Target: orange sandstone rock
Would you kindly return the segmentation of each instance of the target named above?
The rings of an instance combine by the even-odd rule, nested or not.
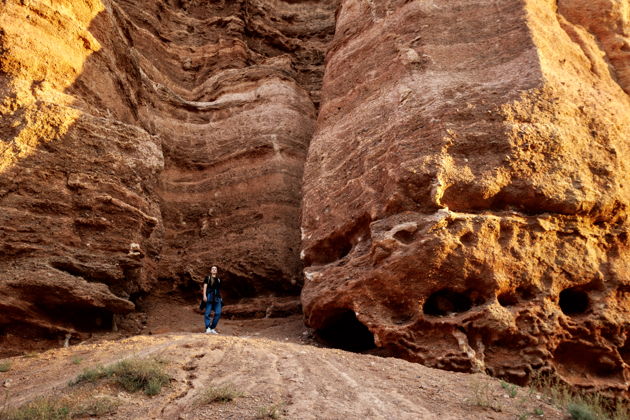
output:
[[[449,370],[483,371],[524,384],[534,369],[549,368],[571,384],[628,391],[630,375],[630,252],[628,239],[630,99],[623,89],[623,64],[610,71],[616,53],[596,40],[607,36],[609,29],[577,23],[588,15],[568,16],[567,8],[541,1],[369,2],[345,0],[339,11],[335,36],[327,60],[317,132],[310,146],[305,172],[302,232],[306,281],[301,295],[307,323],[342,346],[379,347],[394,355]]]
[[[114,315],[133,311],[138,297],[150,293],[160,278],[167,289],[181,287],[197,293],[198,283],[213,263],[221,266],[226,295],[243,296],[264,293],[297,293],[301,279],[299,215],[302,168],[314,127],[323,67],[324,50],[334,30],[335,2],[289,3],[271,1],[187,2],[100,0],[42,2],[9,0],[0,4],[0,232],[0,330],[5,334],[53,335],[113,326]]]
[[[134,310],[131,295],[148,292],[154,282],[162,228],[156,189],[159,175],[163,168],[163,158],[158,139],[130,122],[134,119],[115,119],[103,110],[91,107],[74,94],[83,71],[94,66],[114,66],[111,56],[100,52],[103,46],[92,34],[99,31],[91,26],[104,7],[99,1],[43,3],[7,1],[0,6],[0,18],[2,54],[0,58],[1,134],[0,151],[0,327],[4,334],[15,333],[30,337],[111,326],[114,314],[123,314]],[[143,255],[129,254],[133,244],[143,249]],[[111,72],[98,79],[102,83],[115,76]]]

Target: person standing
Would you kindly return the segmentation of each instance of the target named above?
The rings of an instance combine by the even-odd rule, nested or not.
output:
[[[210,275],[205,277],[203,288],[203,299],[206,304],[204,315],[205,326],[206,328],[205,333],[214,334],[219,334],[215,329],[221,316],[222,306],[222,301],[220,293],[220,286],[221,280],[217,277],[218,270],[216,266],[212,266]],[[210,317],[212,311],[214,315],[212,319]]]

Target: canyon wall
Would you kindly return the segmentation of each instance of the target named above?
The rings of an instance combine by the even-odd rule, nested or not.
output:
[[[159,140],[138,126],[135,110],[137,103],[132,86],[139,75],[130,62],[108,48],[120,41],[112,36],[109,46],[95,38],[101,33],[116,33],[100,2],[8,2],[0,5],[0,71],[1,106],[0,179],[0,325],[3,347],[18,345],[25,339],[39,338],[53,332],[63,333],[83,329],[111,327],[113,315],[133,311],[132,295],[149,291],[155,276],[163,229],[157,194],[159,176],[163,168],[163,158]],[[83,76],[93,80],[87,86],[81,80]],[[130,94],[121,95],[118,89]]]
[[[198,292],[198,282],[213,264],[219,265],[228,297],[297,293],[301,286],[306,323],[337,346],[360,350],[376,346],[386,353],[444,369],[486,372],[524,384],[535,369],[551,370],[572,384],[628,391],[630,376],[630,298],[629,203],[630,61],[628,1],[545,0],[407,1],[312,0],[162,1],[98,0],[6,1],[0,3],[0,340],[3,352],[28,340],[111,327],[134,309],[137,299],[158,287]]]
[[[285,3],[275,0],[220,2],[174,1],[8,1],[0,3],[0,113],[0,327],[3,348],[18,347],[23,340],[113,327],[115,315],[133,312],[137,298],[158,287],[170,289],[183,288],[198,293],[200,281],[213,264],[219,265],[228,297],[273,293],[298,293],[301,281],[299,222],[302,171],[318,108],[325,47],[334,32],[335,1]]]
[[[142,74],[141,99],[147,105],[140,110],[142,125],[162,140],[165,163],[160,185],[161,208],[165,232],[158,275],[165,279],[174,279],[184,287],[208,273],[210,265],[218,264],[228,292],[240,296],[253,296],[264,292],[297,293],[301,282],[299,215],[302,172],[308,145],[314,129],[325,47],[334,30],[334,2],[290,3],[275,1],[196,2],[148,2],[121,1],[114,4],[120,27],[128,33],[129,42]]]
[[[305,283],[302,294],[306,323],[344,348],[368,348],[375,345],[392,354],[440,368],[463,371],[483,371],[524,384],[535,369],[551,370],[572,384],[628,391],[630,375],[630,262],[628,207],[630,203],[630,99],[628,95],[628,2],[600,1],[597,7],[586,1],[489,0],[440,2],[436,0],[371,2],[344,0],[338,13],[336,33],[327,57],[320,113],[305,167],[302,228]]]

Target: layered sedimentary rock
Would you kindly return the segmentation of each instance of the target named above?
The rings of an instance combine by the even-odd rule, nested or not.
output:
[[[37,336],[112,326],[114,315],[131,312],[136,298],[149,292],[160,278],[169,286],[200,279],[214,263],[220,266],[228,294],[280,293],[297,290],[302,268],[299,258],[299,214],[302,167],[313,130],[323,68],[323,51],[334,30],[335,1],[308,2],[258,1],[218,2],[86,1],[9,1],[0,3],[0,113],[0,309],[0,326],[5,344],[14,333]]]
[[[35,338],[51,331],[65,332],[111,326],[113,314],[130,312],[135,308],[129,297],[149,290],[156,274],[156,256],[159,251],[161,220],[156,189],[163,162],[159,140],[134,124],[132,98],[120,95],[98,95],[113,86],[126,87],[124,65],[93,36],[100,31],[110,31],[108,19],[94,20],[104,10],[101,2],[31,2],[26,5],[12,1],[2,3],[0,17],[1,66],[0,217],[0,325],[4,339],[10,342],[12,333]],[[75,94],[83,89],[81,79],[86,74],[99,75],[89,83],[101,101],[98,105],[83,100]],[[100,104],[112,105],[102,110]]]
[[[166,279],[177,279],[184,285],[207,274],[212,263],[218,265],[228,290],[240,296],[272,291],[279,292],[298,291],[297,283],[301,282],[299,215],[302,172],[308,146],[313,130],[323,67],[323,51],[334,30],[334,1],[312,3],[272,1],[202,2],[176,3],[121,1],[115,6],[121,27],[126,28],[143,76],[143,100],[149,105],[140,112],[143,125],[162,139],[165,157],[165,170],[161,177],[161,205],[166,231],[159,275]]]
[[[534,369],[550,369],[571,384],[627,390],[630,377],[630,251],[628,235],[630,99],[623,89],[627,89],[627,2],[600,2],[622,14],[612,27],[585,9],[587,1],[547,1],[478,1],[368,2],[344,0],[339,9],[336,32],[327,61],[316,135],[311,144],[304,175],[303,252],[306,281],[301,295],[307,323],[347,348],[375,345],[392,354],[440,368],[465,371],[479,370],[524,383]]]

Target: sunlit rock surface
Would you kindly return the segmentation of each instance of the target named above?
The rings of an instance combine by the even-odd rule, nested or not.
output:
[[[624,91],[627,53],[627,2],[599,2],[618,14],[590,13],[587,2],[543,1],[368,2],[345,0],[338,13],[336,33],[327,60],[317,132],[311,144],[305,170],[302,233],[306,281],[301,295],[307,324],[329,335],[336,329],[347,329],[346,337],[366,326],[369,333],[353,336],[369,348],[371,340],[391,354],[450,370],[482,371],[524,383],[535,368],[551,369],[572,384],[627,390],[630,376],[630,255],[628,239],[630,99]],[[344,333],[335,336],[343,346]]]
[[[335,1],[306,2],[258,1],[213,2],[129,1],[8,1],[0,3],[0,136],[0,330],[5,344],[14,340],[115,327],[116,314],[133,312],[137,299],[157,287],[198,292],[198,283],[213,264],[219,265],[227,296],[298,293],[302,277],[299,228],[302,170],[315,121],[323,70],[324,50],[334,31]]]
[[[103,109],[107,96],[98,104],[81,100],[85,74],[98,74],[93,90],[107,92],[113,85],[127,90],[135,75],[126,75],[123,65],[94,35],[111,29],[111,20],[96,18],[105,12],[100,2],[8,2],[0,6],[1,74],[0,209],[0,326],[4,339],[11,341],[12,334],[28,338],[46,336],[51,333],[111,327],[114,315],[133,311],[132,295],[149,291],[155,278],[162,226],[157,192],[158,178],[164,166],[159,139],[142,129],[131,111],[135,105],[133,98],[111,99],[111,107]]]

